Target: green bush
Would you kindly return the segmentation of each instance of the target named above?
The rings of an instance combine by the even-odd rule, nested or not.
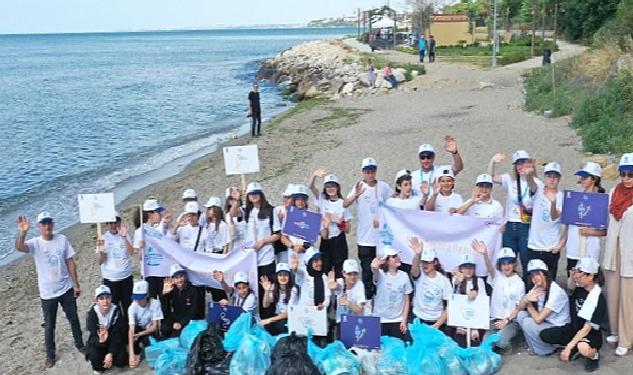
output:
[[[570,67],[563,64],[562,66],[556,65],[555,77],[557,82],[556,95],[553,92],[553,88],[551,66],[536,69],[525,75],[525,79],[524,86],[526,91],[525,100],[526,110],[542,113],[547,110],[551,110],[554,117],[558,117],[572,113],[575,105],[581,99],[585,92],[583,88],[570,83],[565,80],[565,70]]]

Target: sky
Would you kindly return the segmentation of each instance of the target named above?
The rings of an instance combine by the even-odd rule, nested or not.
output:
[[[71,32],[121,31],[157,29],[207,28],[217,26],[230,26],[264,24],[304,24],[311,20],[328,17],[336,17],[355,14],[357,8],[366,9],[387,4],[388,0],[199,0],[0,0],[0,34]],[[397,9],[403,9],[407,0],[390,0],[391,5]]]

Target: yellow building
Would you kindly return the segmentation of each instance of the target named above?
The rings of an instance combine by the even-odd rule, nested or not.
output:
[[[473,35],[469,31],[469,21],[468,16],[464,15],[440,14],[431,16],[431,20],[429,33],[434,36],[437,46],[457,45],[464,42],[468,44],[473,43]],[[428,39],[428,35],[424,36]]]

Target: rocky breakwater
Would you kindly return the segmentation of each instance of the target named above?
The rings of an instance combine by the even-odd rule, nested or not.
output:
[[[292,100],[300,100],[318,97],[337,99],[344,96],[358,95],[377,92],[377,88],[389,89],[392,85],[383,79],[381,70],[377,69],[376,88],[369,88],[369,82],[366,67],[361,62],[359,54],[352,48],[337,40],[328,40],[326,41],[316,41],[303,43],[286,50],[275,57],[265,61],[257,73],[258,79],[265,79],[279,84]],[[394,74],[400,82],[405,81],[406,69],[394,69]]]

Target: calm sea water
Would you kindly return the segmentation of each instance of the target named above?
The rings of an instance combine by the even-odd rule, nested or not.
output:
[[[0,148],[4,157],[0,158],[0,261],[12,252],[17,213],[24,213],[33,218],[39,210],[49,210],[57,219],[57,229],[77,221],[76,194],[109,191],[131,179],[147,173],[175,159],[212,149],[226,133],[244,129],[247,96],[260,61],[303,41],[335,37],[356,32],[351,29],[231,29],[223,30],[123,33],[21,35],[0,35]],[[278,89],[265,83],[261,85],[263,116],[269,118],[288,108]]]

